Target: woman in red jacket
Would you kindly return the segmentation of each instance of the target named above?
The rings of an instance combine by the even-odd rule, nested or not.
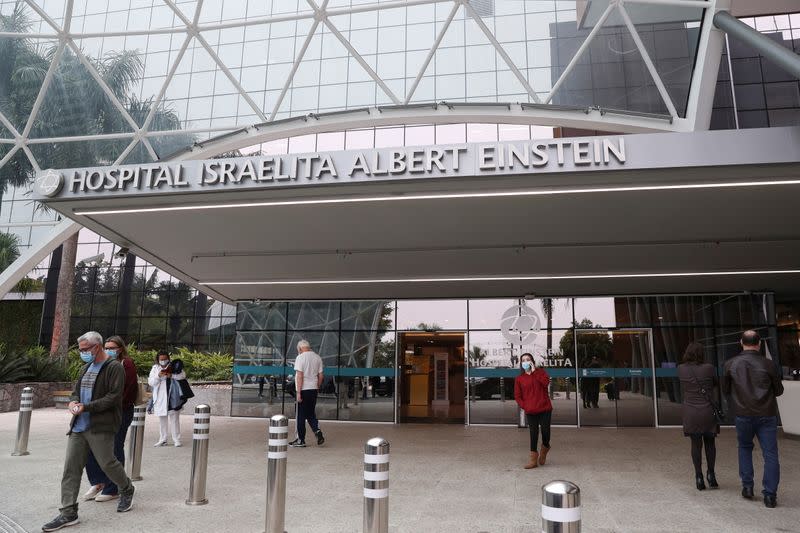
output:
[[[533,356],[528,352],[521,356],[522,371],[515,381],[515,399],[520,408],[525,412],[530,434],[530,460],[523,468],[530,469],[545,464],[547,455],[550,450],[550,434],[551,416],[553,407],[548,392],[550,378],[545,369],[535,363]],[[540,455],[537,450],[539,430],[541,426],[542,448]]]

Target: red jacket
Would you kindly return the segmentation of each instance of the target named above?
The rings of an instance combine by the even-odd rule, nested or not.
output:
[[[138,390],[138,382],[136,366],[135,365],[131,358],[127,357],[122,360],[125,373],[125,380],[122,401],[122,405],[124,409],[129,409],[134,405]]]
[[[548,389],[550,378],[546,371],[542,368],[537,368],[530,374],[522,373],[515,380],[515,399],[520,408],[527,414],[535,414],[552,411],[553,407],[549,396]]]

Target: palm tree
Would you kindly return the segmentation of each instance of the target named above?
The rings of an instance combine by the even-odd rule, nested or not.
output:
[[[19,248],[19,241],[16,234],[8,233],[0,233],[0,272],[4,271],[7,268],[20,256]]]
[[[53,75],[30,133],[30,137],[53,137],[73,135],[96,135],[130,131],[130,126],[75,54],[67,47]],[[27,120],[56,51],[55,47],[45,49],[29,39],[0,37],[0,107],[12,123],[22,128]],[[109,52],[101,58],[87,58],[112,92],[141,127],[153,107],[153,98],[139,100],[131,93],[143,73],[143,63],[138,51]],[[34,153],[42,168],[67,168],[94,165],[109,165],[125,149],[130,139],[38,144]],[[78,236],[74,235],[63,244],[57,291],[51,353],[52,357],[65,357],[67,353]],[[22,151],[18,151],[0,170],[0,194],[8,185],[24,185],[33,178],[34,172],[30,162]],[[17,3],[9,15],[0,16],[0,31],[23,33],[30,29],[31,23],[23,3]],[[170,109],[160,104],[154,113],[151,129],[180,129],[180,118]],[[175,136],[154,146],[165,153],[192,143],[193,137]],[[144,161],[147,156],[140,142],[124,162]]]

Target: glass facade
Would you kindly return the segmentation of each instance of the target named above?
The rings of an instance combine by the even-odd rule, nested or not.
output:
[[[726,361],[740,352],[738,340],[743,330],[756,329],[765,338],[764,351],[779,365],[796,365],[798,330],[777,326],[773,294],[533,299],[491,299],[312,302],[243,302],[238,304],[232,415],[241,416],[293,415],[292,365],[298,340],[307,339],[324,360],[326,377],[322,387],[320,419],[400,422],[408,388],[399,386],[412,375],[424,375],[430,369],[412,370],[427,353],[424,342],[444,346],[463,333],[464,387],[449,385],[451,405],[464,403],[464,420],[471,424],[518,424],[518,411],[514,398],[514,379],[519,373],[520,356],[527,351],[543,358],[552,380],[553,423],[563,425],[639,426],[680,425],[682,397],[676,371],[686,346],[693,341],[705,345],[707,361],[721,370]],[[422,387],[422,403],[435,404],[435,380]],[[451,364],[449,379],[461,379],[461,370]],[[784,361],[778,342],[793,345]]]

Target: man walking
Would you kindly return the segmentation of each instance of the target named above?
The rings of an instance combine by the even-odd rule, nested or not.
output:
[[[725,363],[721,386],[723,393],[730,394],[730,403],[736,416],[735,423],[737,432],[739,473],[742,484],[742,496],[747,499],[754,498],[753,439],[757,437],[764,458],[763,491],[764,505],[770,509],[777,506],[777,491],[780,475],[777,441],[777,406],[776,397],[781,395],[784,389],[775,364],[760,354],[761,338],[757,332],[750,330],[744,332],[741,337],[742,353]]]
[[[110,358],[103,349],[103,337],[94,331],[83,334],[78,340],[81,359],[86,363],[72,392],[69,408],[72,415],[61,487],[61,502],[60,515],[42,527],[43,532],[55,531],[79,523],[77,499],[83,471],[90,451],[94,454],[98,464],[112,482],[117,485],[120,496],[117,512],[126,512],[131,509],[134,490],[134,486],[114,454],[114,439],[122,418],[122,402],[125,374],[122,364]]]
[[[318,392],[323,380],[323,363],[321,357],[312,350],[308,341],[302,340],[297,343],[298,356],[294,363],[295,375],[297,410],[297,417],[296,422],[297,438],[288,444],[294,447],[305,447],[306,430],[305,426],[306,420],[316,436],[318,445],[322,445],[325,440],[316,418],[315,409]]]

